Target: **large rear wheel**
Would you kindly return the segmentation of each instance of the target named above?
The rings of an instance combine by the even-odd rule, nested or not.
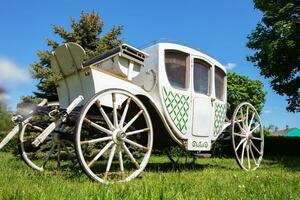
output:
[[[115,89],[108,89],[97,94],[89,100],[83,108],[76,125],[76,136],[75,143],[77,155],[79,161],[86,174],[93,179],[102,183],[121,182],[126,182],[131,180],[138,176],[143,171],[147,164],[151,154],[153,139],[153,130],[150,117],[145,107],[138,98],[125,90]]]

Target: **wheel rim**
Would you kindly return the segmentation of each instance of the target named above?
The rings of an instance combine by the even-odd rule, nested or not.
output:
[[[131,180],[137,176],[143,171],[147,164],[151,154],[153,139],[152,126],[149,114],[140,100],[136,97],[128,92],[121,90],[115,89],[113,90],[107,90],[96,95],[84,106],[81,113],[76,126],[76,151],[81,165],[86,173],[93,179],[102,183],[119,182],[126,182]],[[109,102],[110,106],[102,104],[102,102]],[[122,101],[122,109],[119,109],[121,105]]]
[[[69,161],[72,150],[75,148],[71,146],[71,142],[64,140],[59,139],[58,133],[52,133],[46,138],[44,142],[39,145],[38,147],[34,147],[32,144],[36,137],[42,133],[42,132],[50,123],[48,115],[44,113],[36,113],[29,122],[24,125],[21,130],[19,139],[20,141],[19,145],[21,156],[27,165],[32,168],[39,171],[43,171],[51,168],[60,167],[60,162],[66,158],[67,156]]]
[[[251,104],[247,103],[241,103],[236,109],[233,115],[232,122],[232,137],[233,149],[235,153],[236,160],[240,167],[246,171],[255,170],[259,167],[263,157],[264,141],[263,126],[260,118],[258,113],[255,108]]]

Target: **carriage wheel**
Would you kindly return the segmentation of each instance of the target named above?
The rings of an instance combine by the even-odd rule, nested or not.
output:
[[[126,182],[131,180],[139,175],[143,171],[147,164],[151,154],[153,139],[153,131],[150,117],[146,109],[140,100],[129,92],[118,89],[110,89],[99,93],[89,100],[83,108],[76,125],[75,145],[78,159],[86,174],[93,179],[102,183],[119,182]]]
[[[241,168],[247,171],[254,170],[258,168],[263,158],[264,140],[263,126],[260,118],[258,113],[254,107],[249,103],[244,102],[237,106],[234,112],[232,119],[232,139],[233,149],[235,153],[235,157],[238,164]]]
[[[176,165],[183,165],[190,164],[194,164],[196,160],[196,157],[192,155],[191,154],[189,151],[187,151],[180,147],[176,146],[171,146],[171,147],[166,149],[166,152],[167,156],[172,163]]]
[[[30,121],[23,126],[20,133],[19,140],[19,150],[22,158],[28,166],[36,170],[40,171],[44,171],[44,169],[49,168],[59,167],[62,160],[66,158],[70,161],[71,154],[70,152],[74,151],[74,147],[71,146],[71,142],[65,140],[61,140],[58,133],[54,132],[47,137],[44,142],[37,147],[33,146],[32,143],[38,135],[40,135],[42,132],[51,122],[47,113],[35,113]]]

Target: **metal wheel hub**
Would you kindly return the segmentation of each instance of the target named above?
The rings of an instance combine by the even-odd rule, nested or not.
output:
[[[126,137],[126,133],[120,129],[115,129],[117,130],[113,131],[113,133],[112,137],[115,144],[119,144],[123,142],[123,141]]]

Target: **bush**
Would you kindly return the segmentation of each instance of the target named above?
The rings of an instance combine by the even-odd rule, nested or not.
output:
[[[265,136],[264,152],[264,156],[271,156],[269,157],[276,156],[300,156],[300,137],[285,137],[269,136]],[[214,157],[234,157],[234,153],[232,147],[231,140],[227,140],[225,141],[217,141],[213,146],[212,153]]]
[[[8,152],[12,152],[14,154],[18,154],[18,138],[19,134],[17,134],[12,140],[5,145],[3,149],[1,149],[1,151]],[[2,141],[2,139],[10,132],[8,131],[0,131],[0,141]]]
[[[297,155],[300,156],[300,137],[283,137],[267,136],[269,137],[265,137],[265,141],[264,154],[267,156],[293,156]]]

